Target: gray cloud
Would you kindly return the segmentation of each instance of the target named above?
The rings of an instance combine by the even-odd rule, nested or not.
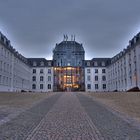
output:
[[[134,35],[139,31],[140,25],[139,27],[140,21],[139,16],[140,10],[139,6],[140,2],[139,0],[109,0],[105,1],[103,0],[64,0],[40,0],[36,1],[32,0],[26,0],[22,1],[18,0],[0,0],[0,28],[2,28],[4,33],[8,36],[11,41],[13,45],[19,52],[28,57],[43,57],[50,58],[52,55],[52,50],[55,46],[55,43],[58,43],[62,40],[63,34],[75,34],[77,40],[84,45],[86,52],[87,59],[94,57],[111,57],[126,47],[129,40]]]

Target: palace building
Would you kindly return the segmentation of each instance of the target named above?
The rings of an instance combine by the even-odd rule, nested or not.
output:
[[[84,90],[84,68],[85,52],[83,47],[82,44],[77,43],[75,40],[73,40],[69,41],[65,40],[58,44],[57,43],[55,48],[53,51],[54,72],[54,91],[62,90],[63,91],[68,90],[72,91],[79,90]]]
[[[83,45],[75,41],[75,36],[72,36],[71,40],[68,40],[68,36],[64,34],[64,40],[56,45],[53,51],[53,60],[47,60],[44,58],[27,58],[14,49],[11,44],[9,40],[0,32],[0,91],[27,91],[38,92],[61,91],[92,91],[96,92],[109,91],[117,91],[140,90],[140,33],[137,34],[133,39],[129,41],[129,45],[122,51],[113,57],[111,58],[94,58],[90,60],[85,60],[85,51]]]

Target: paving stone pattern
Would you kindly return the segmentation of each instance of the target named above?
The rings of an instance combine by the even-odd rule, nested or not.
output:
[[[73,93],[67,92],[69,93],[62,93],[56,94],[46,99],[34,106],[28,110],[22,113],[15,118],[8,122],[0,126],[0,140],[140,140],[140,130],[128,123],[118,116],[114,114],[109,110],[101,104],[96,101],[94,101],[90,98],[80,93]]]
[[[9,115],[7,114],[9,113],[7,113],[0,111],[0,120],[1,120]]]
[[[53,107],[48,113],[46,116],[40,123],[36,128],[29,136],[27,139],[28,140],[103,140],[103,139],[99,132],[88,116],[79,102],[75,94],[70,93],[66,93],[61,96],[61,97]]]
[[[57,94],[52,96],[51,96],[46,99],[43,101],[34,106],[28,110],[27,110],[19,115],[15,118],[11,120],[11,121],[4,124],[0,126],[0,140],[25,140],[29,134],[39,123],[51,108],[57,100],[61,95],[62,94]]]
[[[85,109],[85,110],[90,117],[92,121],[96,127],[100,132],[102,136],[103,136],[105,140],[140,140],[140,130],[133,126],[116,115],[114,114],[99,103],[86,96],[81,94],[77,94],[78,99],[79,99],[81,104]]]

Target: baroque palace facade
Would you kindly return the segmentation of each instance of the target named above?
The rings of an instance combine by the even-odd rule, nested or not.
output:
[[[0,91],[29,91],[38,92],[61,91],[96,91],[94,92],[103,91],[125,91],[137,89],[138,91],[140,88],[140,33],[137,34],[133,39],[129,41],[129,44],[126,49],[125,49],[118,54],[112,58],[94,58],[90,60],[85,60],[85,52],[82,44],[75,41],[75,37],[72,37],[70,42],[65,34],[63,41],[55,46],[55,48],[53,51],[53,60],[47,60],[44,58],[27,58],[22,55],[14,49],[7,38],[0,32]]]

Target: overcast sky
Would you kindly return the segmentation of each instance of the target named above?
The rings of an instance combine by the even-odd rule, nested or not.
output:
[[[11,42],[14,48],[15,48],[22,54],[26,57],[44,57],[51,60],[52,55],[52,51],[55,46],[55,44],[61,42],[63,39],[63,34],[69,35],[69,41],[71,34],[76,34],[76,41],[82,43],[85,49],[86,53],[86,59],[90,59],[94,57],[111,57],[118,53],[122,50],[127,46],[130,39],[136,34],[140,31],[140,0],[0,0],[0,31],[6,35]]]

